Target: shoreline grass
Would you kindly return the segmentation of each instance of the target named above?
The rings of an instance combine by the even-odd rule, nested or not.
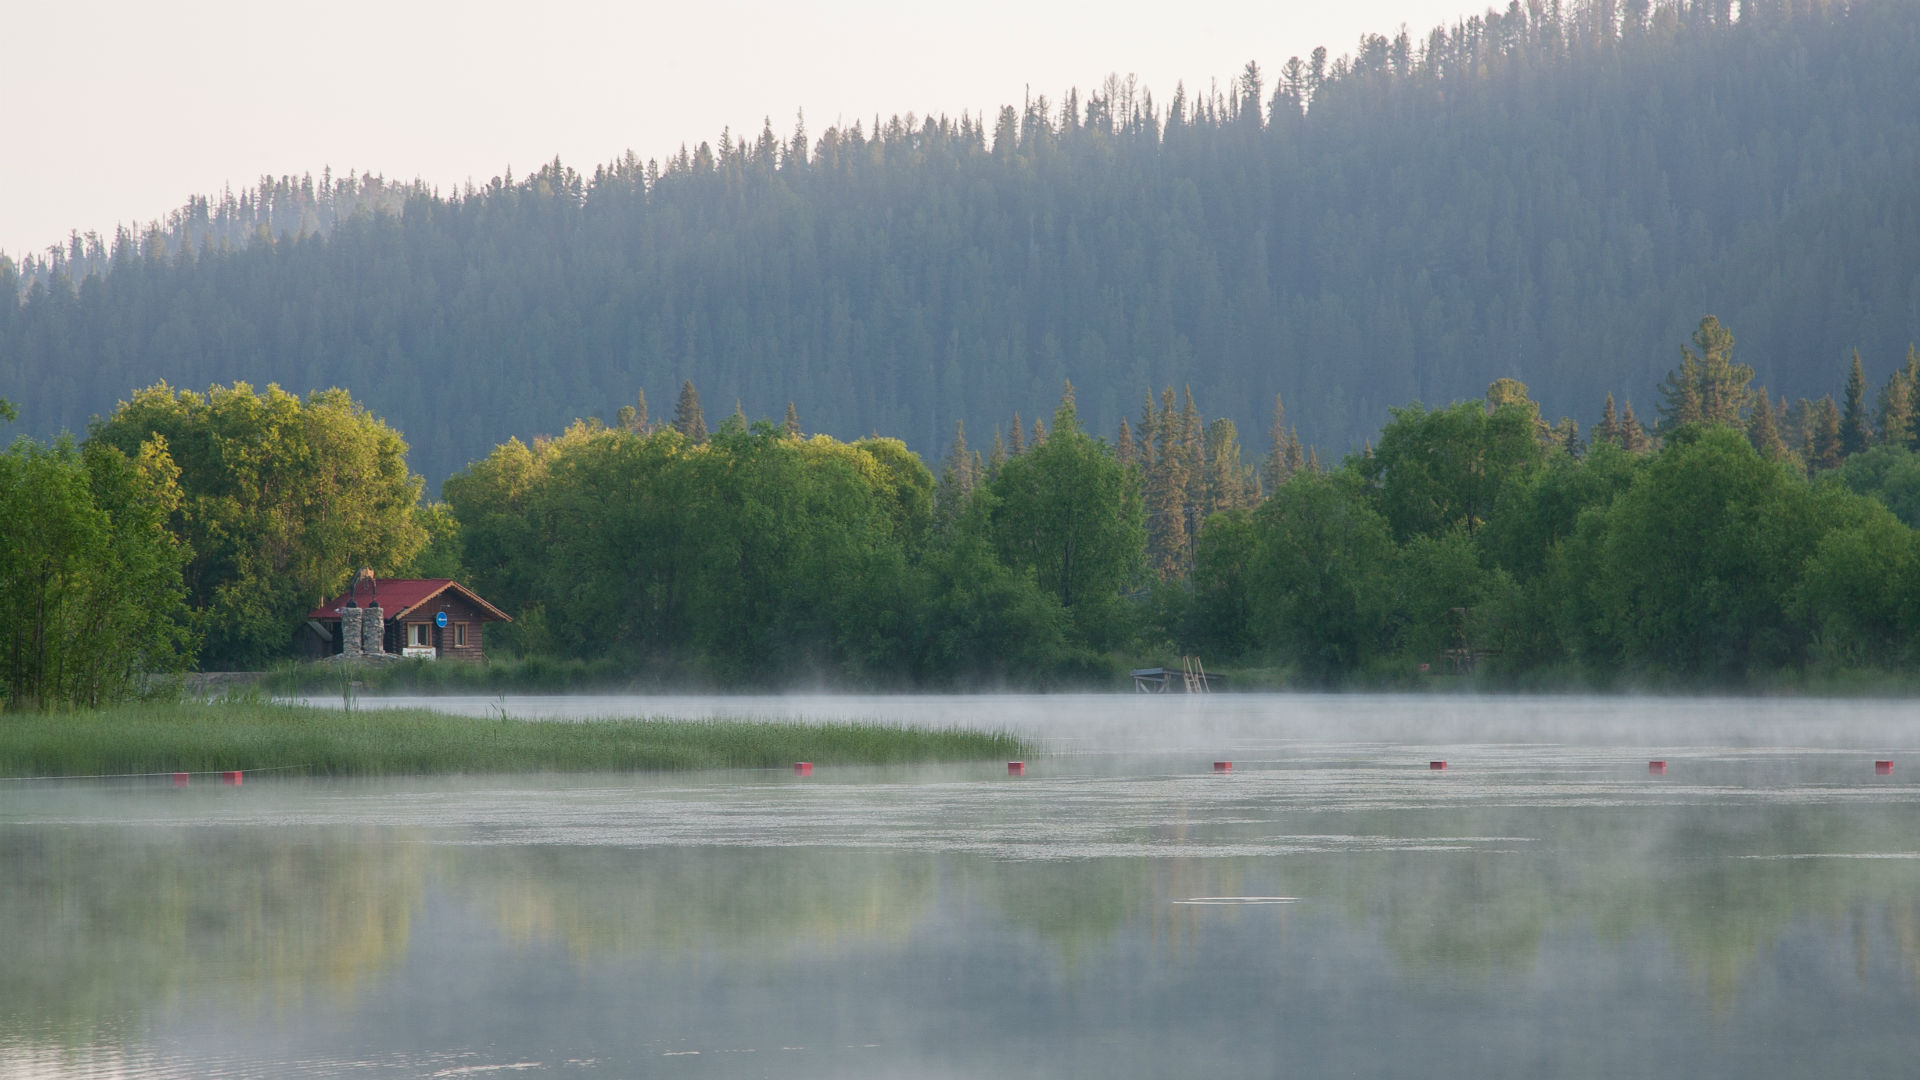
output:
[[[276,770],[291,775],[347,777],[532,772],[656,771],[783,767],[800,760],[827,765],[944,763],[1019,758],[1031,748],[1009,733],[956,729],[917,729],[872,722],[802,723],[751,719],[696,721],[669,719],[558,721],[468,717],[425,710],[342,710],[291,705],[246,702],[130,705],[96,711],[64,713],[0,713],[0,778],[108,776],[236,770]]]

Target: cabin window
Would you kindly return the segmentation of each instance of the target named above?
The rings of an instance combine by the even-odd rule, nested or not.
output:
[[[453,626],[454,647],[465,647],[467,643],[467,628],[465,623],[458,623]]]
[[[426,623],[413,623],[408,626],[408,645],[418,647],[431,645],[431,625]]]

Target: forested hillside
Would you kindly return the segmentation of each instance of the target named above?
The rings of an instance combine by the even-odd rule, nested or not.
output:
[[[340,385],[409,436],[413,465],[435,484],[512,433],[556,431],[577,415],[612,417],[641,391],[662,404],[690,378],[712,407],[776,416],[791,400],[808,428],[850,438],[882,431],[938,456],[964,419],[977,444],[1073,379],[1083,423],[1106,434],[1153,388],[1184,384],[1248,432],[1263,430],[1274,393],[1283,393],[1302,438],[1327,452],[1355,448],[1393,404],[1474,398],[1499,375],[1525,380],[1548,415],[1597,422],[1606,392],[1647,405],[1702,312],[1717,312],[1772,395],[1817,396],[1836,385],[1855,346],[1876,386],[1920,336],[1920,4],[1766,2],[1654,4],[1601,0],[1585,6],[1519,5],[1420,38],[1369,36],[1347,57],[1272,58],[1219,90],[1152,93],[1123,79],[983,117],[897,117],[843,128],[718,139],[656,164],[631,155],[586,175],[560,164],[450,195],[368,177],[272,180],[244,196],[195,201],[149,231],[74,239],[61,251],[1,265],[0,357],[0,387],[41,435],[110,411],[131,386],[273,380],[297,391]]]

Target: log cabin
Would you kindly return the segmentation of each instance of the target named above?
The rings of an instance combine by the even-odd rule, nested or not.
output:
[[[349,591],[309,612],[300,637],[300,652],[315,660],[337,655],[347,659],[403,658],[484,660],[484,626],[492,622],[511,622],[512,618],[459,582],[445,578],[377,580],[363,571]]]

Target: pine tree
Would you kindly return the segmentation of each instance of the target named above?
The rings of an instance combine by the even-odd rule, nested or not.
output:
[[[1044,444],[1047,438],[1047,430],[1042,419],[1036,418],[1029,446],[1036,447]]]
[[[1122,416],[1115,446],[1116,459],[1125,467],[1137,466],[1137,451],[1131,426],[1126,418]]]
[[[643,389],[637,391],[634,416],[634,422],[630,430],[644,434],[651,430],[651,422],[645,393]]]
[[[1009,457],[1001,429],[996,426],[988,460],[988,473],[987,478],[990,480],[997,476]]]
[[[691,442],[699,443],[707,441],[708,431],[697,393],[691,381],[685,381],[676,407],[673,428]]]
[[[1747,433],[1750,442],[1761,455],[1772,461],[1781,461],[1790,456],[1789,449],[1779,430],[1776,415],[1768,394],[1763,387],[1756,395],[1756,403],[1748,424]]]
[[[1158,419],[1154,397],[1150,389],[1145,396],[1138,433],[1138,451],[1143,469],[1150,469],[1157,457]]]
[[[1289,479],[1293,471],[1292,465],[1287,459],[1287,432],[1284,403],[1281,394],[1276,394],[1268,435],[1271,448],[1263,461],[1261,478],[1268,493],[1276,491]]]
[[[1207,425],[1205,433],[1205,469],[1209,503],[1205,509],[1206,514],[1249,506],[1256,501],[1259,483],[1253,471],[1242,463],[1236,427],[1230,419],[1220,418]]]
[[[1204,425],[1189,385],[1184,388],[1184,401],[1179,422],[1180,440],[1179,452],[1183,456],[1188,488],[1185,502],[1186,530],[1189,541],[1187,568],[1191,566],[1191,540],[1198,534],[1200,524],[1217,496],[1210,488],[1206,462]]]
[[[956,422],[956,432],[953,443],[943,464],[934,495],[936,514],[944,528],[957,519],[979,480],[978,455],[969,450],[964,433],[964,422]]]
[[[1840,448],[1843,457],[1863,452],[1873,441],[1873,432],[1864,400],[1865,379],[1857,348],[1852,351],[1850,370],[1845,386],[1845,404],[1840,426]]]
[[[1190,536],[1187,526],[1187,512],[1191,483],[1182,449],[1180,426],[1174,412],[1173,392],[1170,386],[1162,391],[1160,412],[1154,420],[1158,437],[1155,457],[1148,474],[1145,497],[1148,520],[1148,555],[1151,569],[1164,580],[1176,579],[1185,573],[1190,555]]]
[[[1915,441],[1913,383],[1906,371],[1897,371],[1890,376],[1879,396],[1880,412],[1880,439],[1884,444],[1904,448],[1912,448]]]
[[[1826,396],[1814,405],[1813,426],[1808,458],[1809,466],[1815,469],[1825,470],[1839,467],[1843,458],[1841,420],[1839,410],[1830,396]]]
[[[1026,441],[1023,422],[1017,409],[1013,415],[1010,444],[1008,450],[1010,457],[1018,457],[1026,451]]]
[[[1622,441],[1621,426],[1612,393],[1607,393],[1602,418],[1593,430],[1591,440],[1595,446],[1603,442],[1619,445]]]
[[[1732,363],[1733,336],[1712,315],[1704,316],[1692,338],[1695,349],[1682,345],[1682,363],[1659,386],[1666,403],[1660,408],[1661,430],[1665,432],[1687,423],[1703,423],[1744,428],[1744,414],[1752,401],[1748,385],[1755,374],[1750,366]]]
[[[1571,418],[1563,417],[1552,429],[1552,448],[1572,457],[1580,457],[1581,449],[1578,423]]]
[[[1651,449],[1652,441],[1635,417],[1632,405],[1629,400],[1625,405],[1620,422],[1620,445],[1630,453],[1643,453]]]
[[[1817,408],[1814,403],[1803,397],[1790,405],[1786,405],[1784,396],[1779,414],[1784,429],[1782,434],[1790,450],[1807,460],[1811,460],[1813,437]]]
[[[803,433],[794,403],[790,401],[787,405],[783,426],[783,433],[790,438],[800,438]],[[959,444],[964,450],[964,440],[962,436]]]

